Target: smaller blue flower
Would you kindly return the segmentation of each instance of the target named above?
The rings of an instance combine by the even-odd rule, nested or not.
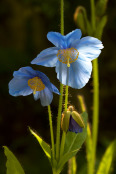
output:
[[[13,75],[14,77],[9,83],[9,94],[13,96],[25,96],[29,95],[33,93],[35,101],[36,100],[40,98],[40,99],[42,106],[47,106],[52,102],[53,96],[53,92],[57,94],[60,94],[58,89],[52,84],[47,76],[43,73],[39,71],[35,70],[34,70],[30,67],[23,67],[18,70],[19,71],[14,71]]]

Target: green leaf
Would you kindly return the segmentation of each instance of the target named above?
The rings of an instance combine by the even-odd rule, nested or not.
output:
[[[96,10],[95,8],[96,12],[96,16],[100,17],[103,16],[106,10],[107,5],[108,1],[109,0],[98,0],[96,6]]]
[[[116,141],[116,140],[112,142],[106,150],[105,154],[103,156],[98,169],[97,174],[109,174],[111,168],[112,162],[114,158],[115,153]]]
[[[5,146],[4,147],[4,152],[7,158],[6,166],[7,168],[7,174],[25,174],[24,171],[19,162],[12,152]]]
[[[83,128],[83,132],[81,133],[77,133],[77,134],[72,132],[68,132],[66,136],[66,141],[65,146],[64,150],[65,148],[65,153],[77,150],[78,149],[79,150],[84,142],[86,138],[87,132],[87,120],[88,116],[86,112],[83,112],[81,115],[83,119],[85,126],[85,128]]]
[[[61,172],[64,165],[68,160],[74,156],[75,156],[78,151],[78,149],[75,150],[71,152],[66,153],[61,157],[57,167],[57,171],[60,172]]]
[[[91,25],[87,17],[87,13],[85,8],[83,6],[79,6],[79,8],[78,6],[74,14],[74,19],[76,24],[77,24],[84,34],[89,33],[87,34],[91,35]]]
[[[103,16],[100,20],[99,22],[98,20],[98,24],[96,30],[95,37],[98,37],[96,38],[101,39],[103,32],[103,30],[107,22],[107,16]]]
[[[30,131],[35,137],[38,141],[43,150],[50,161],[51,161],[51,150],[49,145],[38,135],[30,128],[29,129]]]

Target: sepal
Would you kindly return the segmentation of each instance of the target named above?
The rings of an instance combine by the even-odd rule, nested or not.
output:
[[[74,111],[72,113],[73,120],[74,119],[81,128],[84,128],[85,126],[82,116],[78,113],[79,112]]]
[[[82,132],[82,128],[86,127],[85,126],[83,119],[79,113],[75,111],[74,112],[74,108],[73,106],[69,106],[66,112],[65,110],[62,114],[61,125],[62,130],[65,132],[69,131],[73,132],[78,133]]]
[[[71,112],[69,111],[65,111],[62,113],[61,126],[62,130],[65,132],[67,132],[69,128],[69,124]]]

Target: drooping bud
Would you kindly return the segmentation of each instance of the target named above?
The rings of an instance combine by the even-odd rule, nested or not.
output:
[[[85,127],[84,122],[81,116],[78,112],[74,111],[74,107],[73,106],[69,106],[66,112],[65,110],[62,115],[61,126],[62,130],[66,132],[69,131],[73,132],[78,133],[82,132],[83,128]]]

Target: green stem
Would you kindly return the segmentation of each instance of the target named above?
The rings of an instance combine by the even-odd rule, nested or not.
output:
[[[81,112],[85,112],[86,110],[86,106],[85,105],[84,98],[80,95],[77,96],[78,98],[81,110]]]
[[[96,58],[93,62],[93,82],[94,88],[93,103],[93,122],[92,127],[93,125],[92,129],[92,133],[93,147],[92,158],[93,172],[94,172],[95,161],[96,155],[97,140],[98,132],[98,127],[99,111],[99,84],[98,69],[98,63]]]
[[[95,5],[94,0],[90,0],[91,2],[91,21],[93,32],[94,34],[95,28],[95,24],[96,26],[95,21]]]
[[[60,157],[62,157],[64,150],[65,140],[66,136],[66,132],[63,131],[62,136],[61,144],[60,153]]]
[[[67,111],[68,99],[68,85],[66,85],[65,92],[65,111]]]
[[[55,156],[54,140],[53,129],[52,122],[52,118],[50,105],[48,105],[48,109],[49,119],[50,128],[51,138],[52,150],[53,160]]]
[[[59,104],[58,113],[57,122],[57,126],[56,139],[56,157],[57,161],[59,158],[59,154],[60,150],[59,152],[60,146],[60,131],[61,119],[62,105],[63,91],[63,86],[64,85],[60,84],[60,91]]]
[[[53,170],[53,174],[59,174],[59,172]]]
[[[62,105],[63,91],[63,86],[64,85],[60,84],[60,92],[59,103],[58,114],[57,121],[57,125],[56,140],[56,160],[60,159],[59,158],[59,156],[60,150],[59,152],[60,146],[60,131],[61,119]],[[61,0],[61,34],[64,35],[64,2],[65,1]]]
[[[92,131],[92,139],[93,143],[92,154],[92,163],[91,165],[92,169],[92,173],[94,173],[95,164],[96,154],[97,141],[98,131],[98,126],[99,110],[99,83],[98,68],[98,61],[96,58],[93,62],[93,88],[94,92],[93,97],[93,116]],[[93,37],[95,33],[96,22],[95,15],[95,5],[94,0],[91,0],[91,18],[93,33]]]
[[[66,132],[63,131],[62,136],[61,144],[60,153],[60,157],[63,155],[65,143],[66,136]],[[67,111],[68,99],[68,85],[67,86],[66,84],[65,93],[65,111]],[[68,77],[69,79],[68,73],[69,75],[69,69],[67,69],[67,85],[68,83]],[[67,68],[68,68],[68,67],[67,66]]]
[[[76,156],[73,156],[68,162],[68,174],[76,174],[77,173],[77,169]]]
[[[61,0],[61,34],[64,35],[64,0]]]

